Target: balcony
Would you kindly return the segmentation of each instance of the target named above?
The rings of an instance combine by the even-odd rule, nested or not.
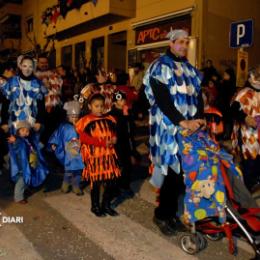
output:
[[[21,9],[22,9],[20,4],[17,3],[19,2],[18,0],[16,4],[15,1],[2,1],[0,0],[0,24],[3,19],[7,19],[5,17],[9,15],[9,14],[16,15],[21,15]]]
[[[20,39],[21,37],[21,17],[18,15],[9,14],[5,16],[0,20],[0,31],[1,39]]]
[[[107,26],[120,21],[131,18],[135,16],[136,4],[136,0],[107,0],[105,1],[99,0],[95,6],[91,1],[82,5],[80,9],[74,9],[68,12],[65,17],[57,20],[56,24],[48,24],[46,31],[46,36],[50,36],[56,34],[58,40],[61,40],[69,36],[71,37],[80,34],[100,28],[107,25]]]

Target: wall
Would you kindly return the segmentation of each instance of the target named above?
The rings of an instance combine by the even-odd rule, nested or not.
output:
[[[188,8],[193,8],[192,15],[192,36],[197,39],[197,52],[196,54],[199,65],[201,56],[202,42],[201,35],[202,29],[202,22],[203,0],[185,0],[181,1],[177,0],[124,0],[124,3],[120,0],[99,0],[96,7],[91,3],[84,4],[80,10],[74,10],[69,12],[65,18],[58,21],[56,25],[50,25],[47,27],[41,24],[41,13],[47,8],[57,3],[57,0],[47,0],[43,1],[37,0],[24,0],[23,9],[23,22],[25,22],[28,17],[33,16],[34,18],[34,32],[30,34],[31,38],[35,35],[37,40],[42,46],[46,43],[45,36],[69,27],[70,26],[101,15],[109,10],[110,13],[121,13],[130,16],[135,16],[132,18],[125,17],[125,20],[117,23],[107,24],[107,26],[79,35],[55,42],[56,54],[57,54],[56,61],[58,66],[61,62],[61,50],[62,46],[73,45],[73,57],[74,55],[74,45],[79,42],[86,41],[86,57],[88,61],[90,59],[91,39],[103,36],[105,37],[105,66],[108,67],[108,35],[123,31],[127,31],[127,50],[135,48],[135,34],[132,24],[134,23],[164,15],[169,15]],[[32,49],[32,45],[25,36],[25,30],[23,27],[23,34],[22,47],[23,51]],[[127,65],[127,52],[125,54],[126,63]],[[124,10],[126,3],[129,7]],[[87,17],[84,13],[87,12]],[[74,58],[73,60],[73,67],[74,65]],[[109,7],[107,4],[109,2]]]
[[[234,1],[230,0],[221,1],[217,0],[207,0],[205,4],[205,8],[208,12],[203,23],[208,26],[205,26],[204,39],[205,48],[203,54],[204,60],[209,58],[212,59],[215,65],[219,70],[223,71],[229,64],[236,65],[236,60],[237,50],[235,49],[229,48],[229,38],[230,24],[233,22],[248,19],[254,19],[254,35],[253,46],[244,49],[249,52],[249,68],[260,62],[260,51],[259,47],[260,43],[260,0],[238,0]]]

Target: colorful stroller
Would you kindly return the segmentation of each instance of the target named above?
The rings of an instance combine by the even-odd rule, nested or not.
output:
[[[178,136],[178,141],[182,166],[184,173],[184,180],[186,187],[186,193],[184,199],[184,223],[188,225],[192,232],[185,234],[180,237],[180,244],[182,249],[189,254],[194,254],[205,248],[207,244],[205,236],[211,240],[217,240],[226,235],[229,241],[229,251],[234,254],[235,248],[232,236],[234,234],[245,237],[255,250],[256,255],[256,259],[260,259],[260,210],[243,183],[241,172],[232,161],[232,156],[219,147],[217,143],[211,139],[208,133],[200,130],[192,134],[187,130],[180,130]]]

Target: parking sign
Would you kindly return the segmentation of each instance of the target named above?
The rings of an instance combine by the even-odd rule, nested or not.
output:
[[[230,47],[233,48],[244,47],[248,47],[252,45],[253,41],[253,20],[247,20],[243,21],[240,21],[232,23],[231,22],[230,39]]]

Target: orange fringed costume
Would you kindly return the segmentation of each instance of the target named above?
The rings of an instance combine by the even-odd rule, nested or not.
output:
[[[83,177],[90,180],[91,184],[96,181],[100,181],[112,179],[116,178],[120,176],[120,170],[118,164],[117,156],[115,151],[114,146],[107,146],[107,141],[112,139],[115,135],[115,128],[116,122],[114,118],[109,115],[97,116],[89,114],[79,120],[76,125],[76,129],[80,136],[80,139],[82,144],[81,151],[85,165],[85,169],[83,171]]]

